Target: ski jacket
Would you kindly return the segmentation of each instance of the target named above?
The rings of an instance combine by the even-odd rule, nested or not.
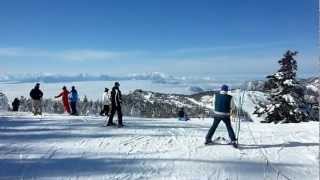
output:
[[[68,103],[68,99],[69,91],[67,90],[65,90],[62,92],[57,96],[55,97],[57,98],[62,96],[62,99],[64,103]]]
[[[215,115],[229,116],[230,115],[231,107],[232,96],[225,93],[220,93],[215,95],[214,108],[215,109],[214,112]]]
[[[71,90],[69,97],[71,103],[72,102],[77,102],[78,100],[78,92],[75,90]]]
[[[35,88],[31,90],[30,93],[30,97],[34,100],[39,100],[43,97],[43,93],[39,88]]]
[[[111,103],[110,96],[108,92],[104,92],[102,96],[102,99],[103,105],[110,105]]]
[[[120,92],[119,88],[115,87],[113,87],[111,93],[111,102],[112,106],[117,107],[119,107],[120,106],[122,102],[122,98],[121,91]]]

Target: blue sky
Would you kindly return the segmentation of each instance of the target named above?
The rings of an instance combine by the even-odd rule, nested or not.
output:
[[[150,72],[156,71],[176,75],[198,76],[207,75],[254,74],[262,77],[277,70],[277,61],[287,49],[297,50],[300,54],[297,58],[299,65],[299,74],[316,74],[318,70],[317,55],[318,8],[317,0],[224,0],[135,0],[66,0],[32,0],[24,1],[10,0],[1,2],[0,11],[0,73],[49,73],[72,74],[80,73],[105,74],[124,74]]]

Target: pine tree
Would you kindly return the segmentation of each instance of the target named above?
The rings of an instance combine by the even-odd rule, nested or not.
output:
[[[289,50],[284,54],[284,57],[278,61],[281,67],[277,72],[271,75],[267,76],[267,81],[265,86],[265,90],[269,93],[269,104],[265,105],[260,105],[260,107],[256,107],[255,113],[259,116],[266,115],[264,122],[268,123],[272,122],[277,123],[281,122],[284,123],[295,123],[307,120],[308,115],[306,111],[306,103],[304,99],[304,90],[303,88],[296,79],[297,66],[297,62],[294,58],[298,52],[293,52]]]

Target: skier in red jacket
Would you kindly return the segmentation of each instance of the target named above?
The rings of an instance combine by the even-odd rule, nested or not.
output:
[[[63,91],[57,96],[54,97],[57,98],[58,98],[62,96],[62,99],[64,107],[64,111],[69,113],[69,114],[71,113],[70,108],[69,100],[68,98],[69,92],[65,86],[64,85],[62,89]]]

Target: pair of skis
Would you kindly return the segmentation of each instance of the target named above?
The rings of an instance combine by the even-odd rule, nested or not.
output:
[[[230,141],[223,137],[217,136],[219,137],[215,138],[212,142],[206,143],[206,145],[232,145],[234,148],[238,148],[238,144],[236,143],[234,143]]]

